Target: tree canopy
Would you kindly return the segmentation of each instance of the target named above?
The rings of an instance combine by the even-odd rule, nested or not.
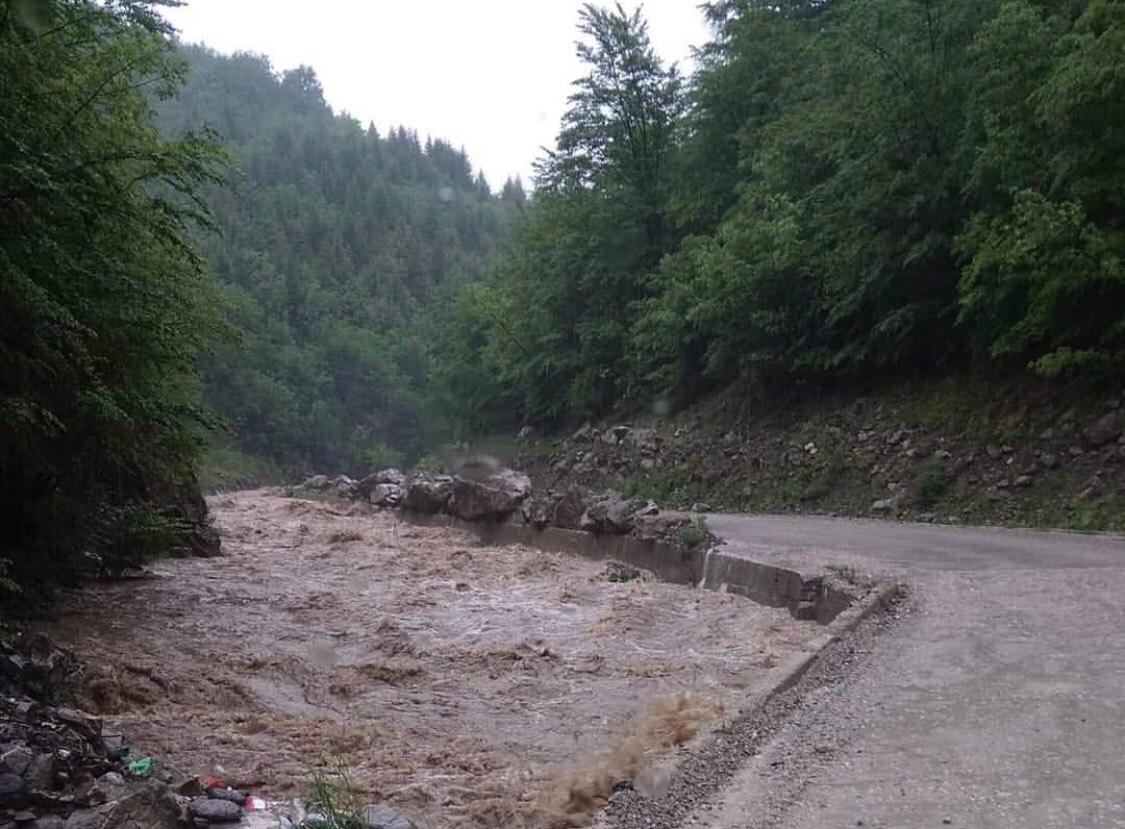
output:
[[[0,10],[0,270],[0,503],[8,520],[4,552],[0,556],[0,585],[47,585],[77,573],[111,570],[185,543],[185,529],[151,504],[153,494],[190,482],[206,416],[200,404],[196,362],[207,341],[220,329],[215,292],[204,265],[185,240],[189,232],[210,220],[198,197],[200,185],[217,180],[223,156],[208,135],[186,133],[176,140],[163,140],[150,123],[151,101],[171,95],[186,71],[151,3],[56,0],[50,3],[1,3]]]
[[[536,202],[516,230],[514,243],[484,284],[467,289],[460,302],[462,339],[444,350],[445,360],[495,378],[488,398],[507,401],[528,421],[603,413],[618,405],[665,396],[685,401],[703,389],[741,378],[763,386],[945,372],[971,366],[1100,380],[1125,376],[1125,212],[1122,200],[1125,151],[1125,5],[1108,0],[791,0],[720,0],[705,7],[714,38],[699,51],[697,72],[684,84],[653,55],[640,14],[586,7],[579,24],[587,75],[577,82],[556,146],[540,163]]]

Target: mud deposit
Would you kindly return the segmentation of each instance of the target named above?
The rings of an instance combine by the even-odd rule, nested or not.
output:
[[[64,597],[58,619],[45,630],[89,665],[84,704],[127,735],[138,749],[200,774],[218,769],[229,784],[278,797],[305,793],[311,769],[343,760],[360,790],[394,803],[423,826],[578,825],[600,806],[616,780],[641,778],[698,729],[768,685],[774,664],[817,634],[816,626],[737,597],[650,581],[610,582],[604,563],[521,547],[484,547],[462,532],[400,524],[393,513],[366,514],[360,506],[286,498],[267,490],[212,498],[226,557],[161,562],[148,578],[95,585]]]

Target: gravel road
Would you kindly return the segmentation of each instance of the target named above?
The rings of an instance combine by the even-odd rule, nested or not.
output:
[[[774,718],[744,723],[730,738],[730,753],[696,769],[695,785],[673,786],[667,798],[646,802],[633,795],[620,795],[609,818],[620,826],[652,829],[667,826],[823,829],[830,827],[1036,827],[1125,827],[1125,547],[1125,539],[1112,536],[905,524],[820,518],[715,515],[709,521],[730,552],[806,570],[839,564],[909,582],[912,598],[896,610],[897,623],[877,620],[837,647],[801,685],[775,702]]]

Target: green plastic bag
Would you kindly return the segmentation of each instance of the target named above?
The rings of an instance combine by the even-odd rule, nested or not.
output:
[[[137,776],[146,776],[151,773],[155,761],[150,757],[146,756],[137,759],[129,763],[127,768],[130,773]]]

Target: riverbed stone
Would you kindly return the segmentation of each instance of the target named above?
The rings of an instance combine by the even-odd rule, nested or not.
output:
[[[243,815],[242,808],[240,804],[224,799],[202,797],[191,800],[188,807],[189,813],[192,817],[202,819],[212,823],[232,823],[240,821]]]
[[[386,804],[368,805],[364,811],[364,820],[369,829],[417,829],[415,824],[396,809]]]
[[[527,475],[506,469],[481,479],[458,478],[454,481],[449,506],[450,513],[466,521],[501,520],[516,510],[531,493],[532,485]]]

